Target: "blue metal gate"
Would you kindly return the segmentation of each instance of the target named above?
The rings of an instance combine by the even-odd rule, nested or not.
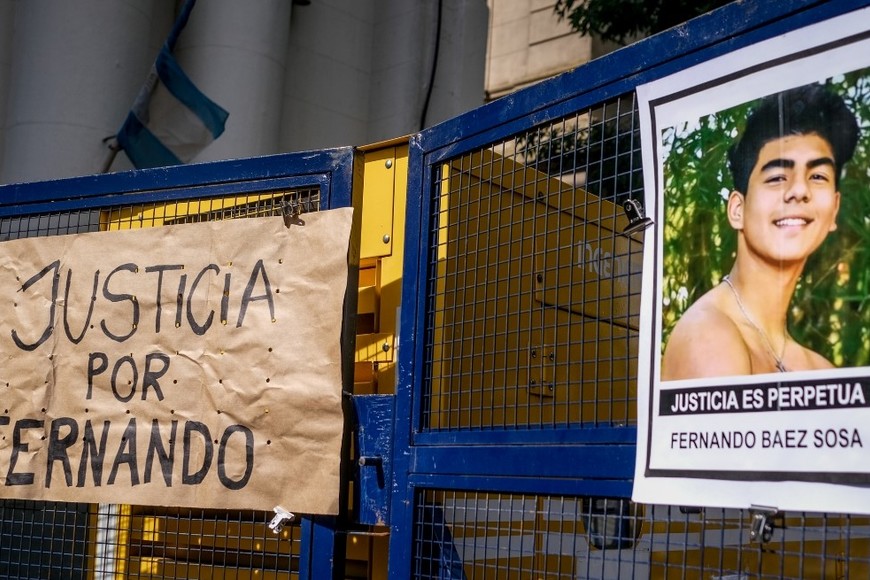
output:
[[[330,578],[340,573],[346,535],[335,533],[348,517],[303,517],[285,527],[277,536],[267,528],[273,512],[236,511],[58,503],[0,499],[0,578],[59,578],[120,577],[199,578],[248,576],[259,578]],[[158,226],[192,222],[300,213],[350,206],[360,172],[354,169],[355,152],[351,147],[317,152],[137,171],[0,187],[0,239],[10,239]],[[352,327],[345,332],[343,381],[352,385]],[[355,309],[354,292],[349,292],[348,311]],[[341,505],[346,507],[348,488],[343,485]]]
[[[644,199],[635,87],[737,49],[861,7],[864,1],[738,2],[413,136],[408,173],[409,201],[392,466],[395,474],[391,503],[390,577],[409,578],[860,577],[869,573],[865,518],[828,514],[779,514],[770,544],[750,543],[749,512],[643,505],[630,503],[635,454],[637,357],[642,231],[631,231],[625,203]]]
[[[630,578],[867,577],[870,573],[870,518],[841,514],[781,513],[774,518],[768,543],[749,542],[753,523],[747,510],[633,504],[630,499],[635,461],[640,257],[644,236],[624,209],[643,197],[636,87],[737,49],[867,5],[868,0],[739,2],[411,137],[397,394],[355,398],[357,468],[355,513],[332,518],[304,518],[274,537],[266,528],[270,513],[75,505],[11,500],[0,501],[0,576],[15,578],[114,576],[176,578],[237,576],[242,569],[257,578],[340,578],[346,536],[389,524],[389,577],[393,578]],[[351,148],[0,187],[0,237],[6,239],[282,213],[287,204],[309,211],[350,205],[362,179]]]

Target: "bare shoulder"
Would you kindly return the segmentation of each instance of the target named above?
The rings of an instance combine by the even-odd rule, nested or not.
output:
[[[662,380],[677,380],[681,379],[751,374],[751,362],[749,349],[738,327],[726,309],[722,307],[722,297],[718,289],[713,289],[698,300],[688,309],[676,324],[668,340],[662,361],[661,370]]]
[[[802,359],[789,370],[810,370],[836,368],[827,358],[826,358],[820,354],[801,345],[801,355]]]

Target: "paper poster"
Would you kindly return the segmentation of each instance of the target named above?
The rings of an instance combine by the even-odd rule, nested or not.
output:
[[[634,500],[648,503],[746,508],[756,506],[813,511],[870,513],[870,224],[870,55],[869,11],[864,10],[753,45],[637,89],[642,125],[646,213],[656,221],[645,236],[638,399],[638,447]]]
[[[286,227],[281,217],[231,220],[112,232],[32,238],[0,243],[0,360],[0,497],[43,500],[268,510],[278,505],[300,513],[337,514],[342,427],[340,343],[352,209],[303,214],[303,221]]]

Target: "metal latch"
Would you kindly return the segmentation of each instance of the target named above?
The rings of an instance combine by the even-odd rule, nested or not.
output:
[[[269,523],[268,527],[272,530],[274,534],[279,534],[283,529],[285,525],[293,522],[295,518],[295,514],[292,513],[280,506],[277,506],[272,509],[276,514]]]
[[[779,513],[777,508],[762,506],[751,506],[750,511],[751,516],[750,541],[761,543],[767,543],[771,539],[773,532],[773,524],[771,520]]]

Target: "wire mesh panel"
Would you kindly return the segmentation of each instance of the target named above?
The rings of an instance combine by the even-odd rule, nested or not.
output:
[[[620,204],[639,195],[642,186],[636,112],[632,96],[617,99],[441,164],[438,168],[430,261],[428,343],[424,396],[424,427],[432,430],[557,427],[607,424],[626,425],[634,422],[634,388],[640,278],[640,238],[623,233],[629,223]]]
[[[159,509],[133,506],[130,511],[130,525],[129,540],[121,551],[121,556],[126,556],[119,564],[131,578],[211,578],[218,577],[278,579],[296,577],[299,569],[300,526],[287,526],[277,536],[264,524],[272,515],[261,512],[225,512],[213,510]]]
[[[404,296],[402,333],[414,348],[402,344],[398,395],[395,464],[405,468],[393,489],[391,523],[394,534],[412,530],[410,542],[390,548],[394,577],[444,578],[870,578],[867,516],[644,505],[629,502],[635,465],[638,343],[657,345],[655,338],[639,336],[642,247],[652,239],[644,231],[640,122],[634,95],[639,86],[767,39],[781,40],[800,28],[867,5],[865,1],[820,2],[795,0],[772,3],[736,3],[425,131],[412,141],[409,175],[422,186],[422,199],[408,214],[422,229],[417,252],[404,262],[414,285]]]
[[[244,218],[253,217],[280,216],[289,213],[301,213],[320,210],[320,194],[318,189],[280,191],[177,202],[115,207],[100,212],[100,229],[129,229]]]
[[[57,502],[38,502],[23,500],[0,500],[0,578],[86,578],[89,569],[88,552],[90,526],[88,505]]]
[[[88,211],[34,215],[10,218],[0,219],[0,241],[49,235],[61,235],[100,231],[100,212]]]
[[[798,513],[760,514],[756,511],[634,504],[625,498],[535,493],[526,467],[500,467],[498,457],[486,458],[487,467],[468,466],[466,445],[498,443],[503,454],[533,441],[558,464],[560,440],[547,438],[547,432],[583,431],[635,425],[643,230],[636,228],[630,201],[643,198],[638,116],[631,93],[433,164],[426,273],[426,308],[417,460],[430,470],[416,477],[411,567],[416,578],[555,578],[861,578],[870,576],[870,518],[845,515]],[[456,466],[483,474],[498,473],[497,488],[487,488],[495,479],[479,479],[466,488]],[[451,464],[441,473],[436,463],[419,460],[440,454],[441,446],[454,450]],[[506,438],[485,437],[482,431],[504,431]],[[612,464],[592,476],[607,478]],[[543,432],[539,438],[523,439],[529,431]],[[552,483],[539,473],[541,490]],[[433,479],[450,485],[438,488]]]
[[[221,577],[278,579],[296,577],[299,565],[299,526],[287,527],[277,536],[265,524],[272,515],[264,512],[225,512],[213,510],[169,509],[137,506],[99,505],[13,500],[3,500],[0,506],[0,577],[25,579],[44,578],[87,578],[96,573],[112,577],[184,579]]]
[[[303,551],[314,554],[312,546],[303,547],[303,526],[296,521],[275,534],[268,525],[274,514],[270,512],[209,510],[132,505],[64,503],[0,499],[0,578],[98,578],[121,577],[148,578],[284,578],[309,577],[300,572]],[[140,203],[122,203],[124,196],[115,196],[104,204],[89,202],[86,209],[16,214],[24,206],[12,206],[2,211],[7,217],[0,217],[0,240],[165,226],[196,222],[280,215],[290,221],[307,212],[317,211],[331,204],[317,178],[308,178],[314,185],[291,187],[253,183],[246,187],[217,186],[218,196],[181,190],[176,200],[171,194],[145,195],[162,199]],[[348,190],[335,197],[350,199],[348,184],[342,183]]]
[[[752,515],[743,510],[709,509],[702,510],[663,506],[641,506],[622,499],[503,494],[487,494],[479,492],[426,490],[419,492],[414,517],[415,578],[452,579],[511,578],[515,579],[646,578],[720,578],[739,579],[762,578],[866,578],[870,573],[869,518],[797,513],[778,514],[771,519],[770,539],[765,543],[752,541]]]

